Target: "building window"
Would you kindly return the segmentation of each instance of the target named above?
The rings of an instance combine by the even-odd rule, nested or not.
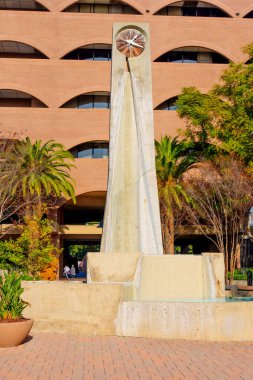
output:
[[[96,0],[92,1],[88,0],[81,0],[77,2],[78,3],[72,5],[64,10],[64,12],[90,13],[111,14],[139,14],[139,12],[135,9],[134,8],[119,1],[111,0],[113,1],[107,0]]]
[[[220,9],[209,3],[198,1],[180,1],[174,3],[159,10],[155,15],[179,16],[204,17],[231,17]]]
[[[155,108],[155,110],[167,110],[172,111],[177,110],[178,106],[177,108],[176,102],[178,98],[179,97],[175,97],[168,99]]]
[[[220,54],[213,51],[209,49],[200,47],[181,47],[183,48],[178,48],[170,51],[164,54],[155,60],[155,62],[163,62],[186,63],[202,63],[223,64],[228,64],[229,60],[225,57]]]
[[[70,151],[75,158],[95,158],[93,159],[100,158],[108,158],[109,154],[109,143],[107,142],[102,142],[96,141],[98,142],[93,142],[85,143],[71,149]]]
[[[252,11],[245,16],[243,17],[246,18],[253,18],[253,11]]]
[[[47,58],[44,54],[39,51],[31,46],[23,43],[12,41],[0,41],[0,58],[20,58],[39,59],[43,59]]]
[[[48,11],[46,8],[39,3],[33,0],[0,0],[0,10],[20,10],[43,11]]]
[[[78,206],[71,206],[67,205],[61,210],[62,218],[61,216],[62,222],[62,224],[67,225],[94,225],[98,227],[102,225],[103,224],[104,210],[99,208],[93,208]],[[90,249],[89,252],[91,252]]]
[[[69,101],[62,106],[62,108],[68,108],[89,109],[109,109],[110,107],[110,94],[106,92],[95,92],[97,93],[88,94],[84,94],[77,97]]]
[[[13,90],[8,90],[2,89],[4,90],[0,90],[0,107],[26,107],[31,108],[29,107],[38,108],[44,108],[47,106],[46,105],[36,98],[34,97],[29,94],[19,91]]]
[[[111,45],[101,44],[94,44],[92,45],[87,45],[79,48],[69,53],[65,56],[64,55],[63,59],[74,60],[83,60],[104,61],[111,61],[112,57],[112,50]]]

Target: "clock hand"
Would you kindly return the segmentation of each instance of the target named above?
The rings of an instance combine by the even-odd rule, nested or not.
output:
[[[133,40],[129,40],[127,39],[124,41],[128,43],[127,44],[128,47],[132,45],[133,46],[138,47],[144,49],[144,47],[137,43],[133,42],[131,41]]]
[[[143,49],[145,48],[141,45],[137,43],[133,42],[130,44],[133,46],[139,47],[139,48]]]
[[[136,39],[138,36],[139,35],[135,35],[135,36],[132,40],[128,39],[125,40],[128,44],[132,44]]]
[[[132,38],[131,42],[134,42],[139,35],[135,35],[133,39]]]

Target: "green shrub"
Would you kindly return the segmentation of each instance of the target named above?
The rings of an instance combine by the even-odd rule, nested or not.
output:
[[[10,239],[8,240],[0,241],[0,269],[7,270],[17,270],[21,271],[25,270],[26,264],[26,258],[23,251],[23,247],[19,244],[17,240]]]
[[[39,279],[43,270],[49,266],[54,257],[58,257],[61,251],[61,250],[54,245],[52,241],[52,236],[53,228],[50,220],[44,217],[47,211],[45,205],[39,205],[36,210],[35,206],[24,218],[20,236],[15,240],[11,239],[3,241],[0,241],[0,269],[11,271],[18,271],[28,275],[33,279]]]
[[[240,269],[235,269],[234,276],[234,280],[247,280],[247,271],[250,270],[251,270],[253,274],[253,268],[242,268]],[[230,272],[228,272],[228,277],[230,280]]]
[[[38,276],[32,276],[26,273],[21,273],[21,281],[33,281],[40,280],[40,277]]]
[[[19,319],[23,318],[22,314],[24,310],[28,305],[28,303],[22,300],[21,296],[24,290],[21,286],[22,275],[15,272],[7,273],[2,277],[0,275],[0,319],[5,320],[12,320]]]

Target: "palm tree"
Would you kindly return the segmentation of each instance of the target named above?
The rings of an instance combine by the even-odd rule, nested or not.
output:
[[[8,170],[0,176],[9,178],[12,184],[12,192],[13,197],[19,191],[21,191],[23,198],[37,196],[41,199],[42,196],[50,196],[72,198],[75,203],[75,199],[73,181],[70,175],[69,171],[73,166],[69,161],[73,160],[71,153],[65,150],[64,146],[51,140],[43,144],[41,141],[35,141],[33,144],[28,137],[23,140],[17,141],[11,154],[6,159],[6,166]]]
[[[194,151],[187,148],[186,140],[178,140],[178,136],[174,138],[165,136],[161,138],[160,142],[155,141],[156,155],[156,166],[158,186],[159,195],[162,220],[162,229],[164,245],[164,252],[174,254],[175,217],[175,210],[182,210],[182,200],[189,201],[187,194],[182,182],[183,175],[196,163],[197,159]]]
[[[28,137],[23,140],[14,140],[11,144],[8,150],[4,149],[0,150],[0,183],[4,190],[1,194],[0,201],[16,205],[22,204],[22,210],[24,213],[23,225],[25,227],[18,241],[22,246],[27,256],[27,260],[30,266],[29,270],[32,274],[32,267],[37,268],[35,264],[38,260],[42,263],[47,263],[49,266],[54,265],[48,263],[49,258],[54,259],[54,255],[59,252],[58,248],[53,248],[50,236],[52,231],[51,224],[45,224],[44,215],[47,211],[48,204],[52,199],[62,197],[71,198],[75,203],[75,198],[73,181],[70,175],[71,163],[74,159],[70,152],[66,151],[63,145],[57,143],[52,140],[43,144],[40,140],[33,143]],[[21,208],[17,208],[18,211],[20,214]],[[41,247],[45,247],[44,251]]]

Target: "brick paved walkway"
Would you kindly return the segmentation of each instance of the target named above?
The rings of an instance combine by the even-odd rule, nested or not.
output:
[[[89,380],[140,379],[144,380],[153,379],[213,379],[217,380],[236,379],[253,380],[253,342],[243,343],[213,343],[163,340],[135,338],[101,337],[84,337],[55,334],[33,334],[33,338],[18,348],[0,349],[0,380],[7,380],[11,379],[20,380],[59,380]]]

